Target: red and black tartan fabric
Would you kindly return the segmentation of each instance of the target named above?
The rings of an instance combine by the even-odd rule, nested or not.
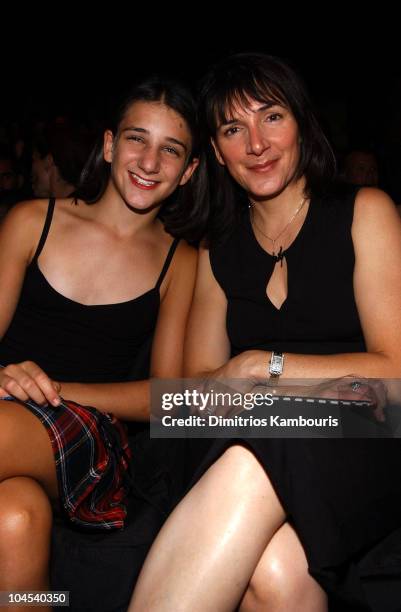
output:
[[[59,407],[42,407],[31,401],[21,402],[34,414],[39,418],[48,431],[54,454],[56,466],[60,501],[71,522],[87,529],[108,530],[123,528],[127,512],[125,502],[129,492],[131,482],[129,462],[131,455],[124,425],[111,414],[103,413],[92,407],[82,406],[70,400],[63,400]],[[11,397],[6,399],[18,401]]]

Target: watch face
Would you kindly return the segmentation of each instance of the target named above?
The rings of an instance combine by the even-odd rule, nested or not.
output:
[[[279,354],[273,353],[270,364],[269,370],[270,374],[275,375],[279,375],[282,373],[283,369],[283,363],[284,359],[282,354]]]

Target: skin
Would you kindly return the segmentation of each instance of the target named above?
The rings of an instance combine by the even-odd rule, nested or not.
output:
[[[67,298],[86,305],[116,303],[133,299],[154,287],[172,240],[156,217],[162,201],[178,187],[189,180],[198,163],[197,159],[190,159],[191,137],[185,121],[175,112],[160,103],[135,102],[127,111],[116,135],[106,132],[104,139],[104,157],[111,165],[111,176],[105,193],[95,205],[88,206],[80,200],[76,206],[70,199],[58,200],[49,236],[37,263],[51,286]],[[94,405],[103,411],[112,411],[117,417],[130,420],[146,420],[149,416],[149,380],[108,384],[79,384],[54,381],[36,364],[30,361],[8,366],[0,371],[0,393],[24,400],[29,397],[41,404],[48,402],[56,409],[61,395],[84,404]],[[0,494],[8,479],[15,477],[31,477],[37,481],[50,498],[57,498],[57,486],[54,461],[48,434],[38,419],[21,405],[0,400]],[[182,351],[185,326],[193,291],[196,265],[196,250],[181,242],[160,288],[161,304],[155,332],[151,361],[151,375],[155,377],[179,377],[182,373]],[[0,281],[7,299],[2,301],[0,312],[0,336],[6,331],[17,305],[26,268],[33,257],[42,230],[48,202],[39,200],[20,204],[6,218],[0,234]],[[21,583],[18,573],[20,566],[10,566],[10,575],[0,574],[0,591],[6,584]],[[150,191],[132,181],[132,173],[156,184]],[[42,535],[43,567],[48,543],[48,526],[43,528]],[[37,497],[43,496],[43,491],[36,491]],[[21,544],[19,556],[25,554]]]
[[[250,463],[249,451],[235,444],[215,462],[177,507],[155,541],[140,577],[129,610],[135,612],[146,609],[150,612],[233,610],[239,605],[241,610],[310,610],[322,612],[327,609],[326,597],[319,585],[307,574],[307,563],[299,540],[286,521],[285,513],[266,474],[256,460]],[[352,231],[355,254],[354,289],[356,302],[367,347],[367,353],[320,356],[287,354],[283,378],[329,378],[346,376],[353,372],[366,377],[401,377],[401,224],[394,206],[386,194],[374,189],[362,189],[356,198]],[[304,197],[304,179],[293,179],[299,155],[299,134],[294,118],[288,110],[278,105],[268,108],[250,99],[247,108],[234,107],[229,123],[218,127],[213,143],[217,158],[248,193],[260,231],[252,227],[262,247],[271,253],[271,242],[263,235],[276,236],[283,229]],[[195,293],[189,321],[185,350],[185,374],[190,377],[248,379],[252,384],[264,379],[271,352],[255,350],[248,351],[230,359],[230,345],[226,329],[227,299],[212,273],[207,249],[201,248]],[[287,296],[286,268],[277,264],[267,287],[268,296],[280,306]],[[307,204],[281,238],[278,245],[287,248],[299,231],[307,213]]]
[[[48,573],[52,511],[48,497],[39,484],[34,479],[21,477],[7,479],[0,484],[0,551],[1,589],[9,591],[34,590],[49,590]],[[26,610],[47,610],[47,607],[33,607],[27,606]],[[15,611],[15,606],[9,607],[3,605],[2,610],[10,610]]]

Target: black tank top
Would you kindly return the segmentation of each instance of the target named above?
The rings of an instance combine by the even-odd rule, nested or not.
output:
[[[0,361],[2,365],[28,360],[36,362],[55,380],[75,382],[116,382],[136,378],[144,378],[148,376],[149,355],[151,342],[157,319],[160,303],[159,290],[178,243],[177,238],[173,241],[158,279],[153,288],[134,299],[120,303],[101,305],[83,305],[62,295],[52,288],[38,267],[38,258],[45,244],[53,216],[55,201],[51,199],[49,205],[43,231],[35,255],[27,269],[19,301],[12,321],[0,344]]]
[[[300,232],[285,253],[288,266],[288,297],[280,309],[275,308],[266,295],[266,287],[276,261],[259,245],[252,228],[248,209],[244,211],[234,230],[224,242],[210,248],[210,257],[213,273],[226,295],[228,301],[227,316],[227,329],[231,345],[232,356],[249,349],[273,350],[305,354],[332,354],[346,352],[358,352],[366,350],[353,290],[354,251],[351,233],[355,194],[355,189],[339,188],[332,196],[322,199],[312,198],[306,218]]]

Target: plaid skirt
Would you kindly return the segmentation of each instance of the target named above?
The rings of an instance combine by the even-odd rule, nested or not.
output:
[[[126,502],[131,484],[130,471],[130,462],[131,454],[124,425],[111,414],[103,413],[92,407],[80,405],[70,400],[65,400],[56,408],[40,406],[32,401],[21,402],[11,397],[6,397],[11,401],[17,401],[38,417],[47,430],[52,446],[55,459],[59,496],[62,507],[71,522],[86,529],[110,530],[123,528],[127,512]]]

